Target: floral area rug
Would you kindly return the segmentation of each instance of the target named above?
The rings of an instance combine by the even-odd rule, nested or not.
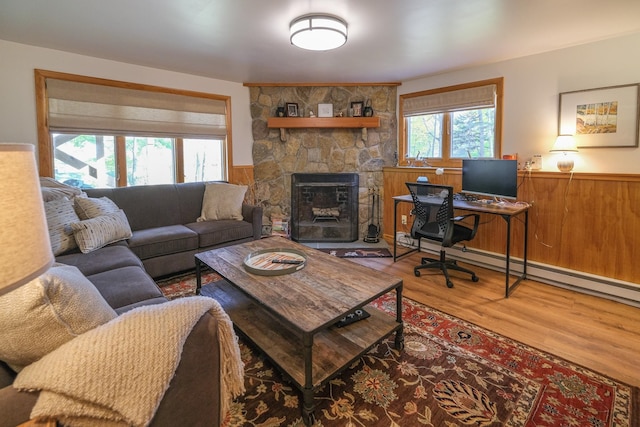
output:
[[[639,427],[639,389],[615,381],[602,375],[408,299],[403,299],[403,316],[405,323],[405,350],[399,351],[394,348],[393,336],[379,344],[316,392],[316,426],[330,427],[381,426],[431,426],[435,427],[498,426]],[[224,427],[300,427],[304,425],[301,415],[301,394],[254,348],[241,338],[240,346],[245,368],[246,394],[233,403],[231,413],[223,423]],[[161,283],[163,291],[170,297],[193,295],[196,279],[191,275]],[[376,300],[372,305],[391,314],[395,312],[395,296],[389,295]],[[205,275],[203,282],[212,285],[221,278],[214,273]]]

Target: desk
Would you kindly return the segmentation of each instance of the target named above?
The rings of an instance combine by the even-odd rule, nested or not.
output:
[[[528,225],[528,212],[530,206],[526,205],[510,206],[506,207],[459,200],[454,200],[454,209],[497,215],[501,217],[506,221],[507,225],[506,251],[505,258],[506,263],[505,270],[505,297],[508,298],[511,292],[526,278],[527,268]],[[511,219],[522,214],[524,215],[524,244],[523,271],[521,275],[517,277],[514,283],[510,284],[510,259],[511,237]],[[393,256],[394,262],[399,258],[419,250],[419,246],[397,256],[397,207],[399,203],[409,203],[413,205],[413,201],[410,195],[393,196],[394,204],[394,211]]]

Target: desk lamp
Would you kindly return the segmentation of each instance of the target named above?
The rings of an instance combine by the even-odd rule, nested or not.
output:
[[[574,159],[570,153],[578,152],[574,137],[571,135],[559,135],[556,140],[554,145],[550,151],[556,153],[561,153],[561,156],[558,161],[557,164],[558,169],[563,172],[569,172],[573,169],[574,165]]]
[[[51,248],[43,201],[36,167],[33,144],[0,143],[0,295],[3,295],[19,287],[36,278],[48,270],[53,263],[54,258]]]

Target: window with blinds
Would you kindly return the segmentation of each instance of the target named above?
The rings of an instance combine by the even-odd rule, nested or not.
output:
[[[38,117],[41,147],[45,144],[45,155],[41,157],[41,170],[60,181],[82,187],[105,187],[197,181],[222,180],[227,179],[230,144],[228,136],[230,99],[224,96],[179,90],[36,70],[36,90],[38,94]]]
[[[400,126],[400,160],[412,160],[418,158],[433,166],[445,166],[460,167],[462,158],[500,158],[502,79],[496,79],[408,94],[400,95],[400,112],[402,120]]]

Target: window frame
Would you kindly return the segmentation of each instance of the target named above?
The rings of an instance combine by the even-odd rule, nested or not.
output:
[[[45,70],[35,69],[34,74],[35,79],[36,113],[38,141],[38,155],[39,175],[43,177],[54,177],[54,162],[53,143],[48,123],[48,109],[49,101],[46,88],[46,79],[51,78],[70,81],[146,91],[167,93],[216,100],[225,102],[225,117],[226,135],[223,150],[225,158],[225,179],[228,180],[233,163],[232,154],[231,110],[231,98],[228,96],[148,85],[65,73]],[[121,187],[127,185],[126,162],[124,150],[125,136],[114,135],[116,140],[116,161],[117,172],[116,186]],[[184,160],[183,137],[175,137],[175,183],[184,182]]]
[[[494,142],[494,158],[500,159],[502,155],[502,133],[503,111],[503,87],[504,77],[472,82],[427,90],[418,92],[414,92],[400,95],[398,108],[399,110],[398,161],[401,162],[406,156],[408,152],[408,132],[407,119],[404,115],[404,99],[411,98],[483,86],[492,85],[496,85],[496,92]],[[449,167],[462,168],[462,158],[450,158],[451,148],[451,117],[450,112],[443,113],[442,158],[427,158],[428,166],[439,167]]]

